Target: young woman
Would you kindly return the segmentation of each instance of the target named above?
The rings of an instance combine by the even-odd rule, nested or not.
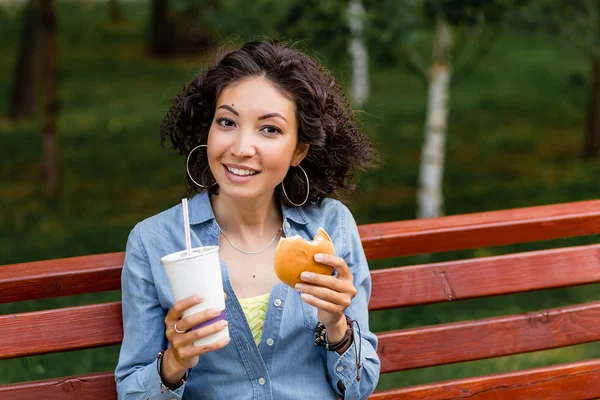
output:
[[[373,146],[352,122],[352,111],[333,77],[313,59],[277,41],[251,42],[226,55],[195,78],[175,97],[161,127],[161,138],[185,157],[189,188],[189,214],[193,247],[218,244],[223,276],[227,319],[195,330],[189,329],[216,317],[209,310],[182,318],[184,310],[202,301],[202,293],[174,303],[160,258],[185,248],[180,204],[136,225],[128,240],[122,279],[124,337],[116,373],[119,399],[367,399],[378,382],[380,362],[376,353],[377,337],[369,330],[368,309],[371,285],[369,270],[353,216],[340,201],[332,199],[348,189],[356,170],[373,166],[377,156]],[[320,226],[332,237],[336,255],[315,255],[316,261],[336,268],[331,276],[303,274],[303,282],[292,289],[279,281],[272,266],[279,237],[298,235],[311,240]],[[230,339],[195,348],[192,342],[229,326]]]

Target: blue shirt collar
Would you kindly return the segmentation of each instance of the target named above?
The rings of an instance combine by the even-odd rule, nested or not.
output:
[[[194,196],[188,203],[190,224],[200,224],[214,219],[214,215],[210,201],[208,192],[206,191]],[[284,220],[291,220],[297,224],[306,225],[308,222],[307,218],[301,207],[290,206],[282,205],[281,207]]]

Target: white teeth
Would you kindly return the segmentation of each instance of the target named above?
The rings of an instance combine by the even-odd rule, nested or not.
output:
[[[254,171],[246,170],[228,167],[226,165],[227,170],[232,173],[239,176],[255,175],[258,172]]]

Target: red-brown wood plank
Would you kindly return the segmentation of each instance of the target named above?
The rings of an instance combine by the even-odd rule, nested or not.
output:
[[[582,304],[516,315],[489,318],[478,320],[445,324],[387,332],[378,334],[379,342],[377,351],[381,361],[381,372],[385,373],[404,370],[515,354],[560,347],[600,340],[600,302],[593,302]]]
[[[590,303],[524,314],[387,332],[378,334],[379,340],[378,352],[381,359],[383,373],[402,370],[520,353],[600,340],[600,302]],[[0,316],[0,329],[3,333],[4,345],[0,347],[0,359],[109,345],[120,343],[123,336],[120,303],[110,303]],[[30,329],[33,325],[40,329]]]
[[[412,305],[423,304],[543,289],[570,286],[600,282],[600,245],[583,246],[539,251],[457,261],[403,267],[372,271],[372,293],[369,309],[374,310],[388,309]]]
[[[113,372],[102,373],[76,376],[13,384],[0,386],[0,398],[3,400],[117,400],[117,395]]]
[[[429,219],[362,225],[359,229],[367,257],[372,260],[421,253],[462,249],[600,233],[600,200],[470,214]],[[119,289],[124,252],[96,255],[16,264],[1,266],[0,283],[0,303],[4,303]]]
[[[516,399],[573,400],[600,399],[600,359],[595,360],[535,369],[450,381],[377,392],[370,397],[371,400],[419,400],[423,399],[434,400],[467,399],[472,400],[512,400]]]
[[[566,398],[573,400],[591,399],[600,397],[600,387],[597,383],[600,379],[600,360],[588,361],[542,368],[422,385],[376,392],[369,399],[374,400],[445,400],[467,398],[473,400],[496,400],[531,399],[562,400]],[[4,400],[99,400],[117,400],[113,372],[103,373],[45,380],[0,386],[0,397]]]
[[[121,342],[123,335],[121,308],[121,302],[108,303],[64,308],[59,309],[17,314],[9,314],[0,316],[0,332],[2,332],[2,344],[0,348],[0,359],[4,359],[56,352],[60,351],[80,349],[117,344]]]
[[[521,208],[468,214],[427,219],[360,225],[359,230],[367,258],[372,260],[410,255],[522,243],[576,236],[600,234],[600,200],[587,201]]]
[[[120,279],[124,253],[109,253],[96,255],[32,262],[0,266],[0,304],[12,302],[53,297],[97,292],[120,289]]]

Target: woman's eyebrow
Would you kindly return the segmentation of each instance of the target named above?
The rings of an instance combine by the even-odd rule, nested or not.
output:
[[[218,109],[223,108],[228,110],[234,114],[239,117],[239,113],[233,108],[227,105],[222,105],[217,108]]]
[[[259,117],[258,120],[261,120],[274,117],[278,117],[282,119],[287,123],[288,122],[281,114],[277,113],[269,113]]]

